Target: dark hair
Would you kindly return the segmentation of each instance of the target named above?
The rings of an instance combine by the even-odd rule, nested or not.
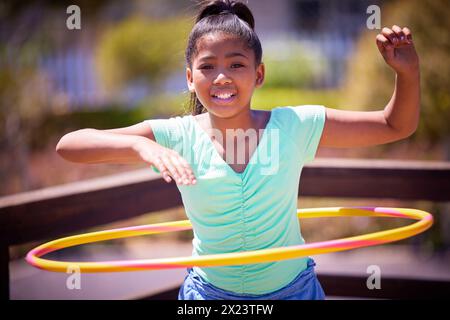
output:
[[[217,0],[213,1],[204,1],[196,18],[195,24],[189,36],[188,43],[185,54],[187,66],[192,70],[192,61],[197,53],[197,40],[207,34],[219,32],[237,36],[244,41],[248,48],[254,51],[255,59],[255,68],[261,63],[262,57],[262,49],[260,41],[254,29],[255,24],[253,15],[247,5],[239,1],[227,0]],[[206,111],[194,92],[191,93],[189,108],[191,111],[192,115],[200,114]]]

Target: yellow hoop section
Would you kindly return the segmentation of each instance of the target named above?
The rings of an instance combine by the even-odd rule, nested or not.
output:
[[[193,228],[188,220],[116,229],[77,235],[58,239],[39,246],[31,250],[26,257],[26,261],[37,268],[57,272],[67,272],[68,268],[78,267],[82,273],[109,272],[119,272],[176,268],[226,266],[250,264],[277,261],[346,250],[363,247],[383,244],[400,240],[419,234],[432,226],[433,218],[431,214],[417,209],[376,207],[331,207],[325,208],[299,209],[297,213],[299,218],[337,217],[352,216],[387,217],[408,218],[420,221],[407,226],[392,229],[363,235],[315,243],[250,251],[209,255],[192,257],[193,256],[158,259],[130,260],[95,262],[72,262],[47,260],[39,257],[54,251],[78,245],[108,240],[168,232],[187,230]]]

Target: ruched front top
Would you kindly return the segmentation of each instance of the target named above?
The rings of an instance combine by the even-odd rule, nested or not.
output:
[[[194,235],[193,244],[193,255],[202,255],[246,251],[303,244],[304,242],[296,212],[300,177],[303,166],[314,159],[325,123],[325,107],[317,105],[274,107],[261,138],[244,171],[240,173],[234,171],[218,152],[209,136],[192,115],[180,116],[164,119],[145,120],[151,126],[157,143],[165,147],[175,150],[188,161],[192,168],[197,181],[196,185],[177,185],[181,195],[185,211],[193,226]],[[302,271],[307,268],[307,257],[275,262],[221,267],[194,268],[194,272],[216,287],[242,294],[264,294],[280,289],[289,283]]]

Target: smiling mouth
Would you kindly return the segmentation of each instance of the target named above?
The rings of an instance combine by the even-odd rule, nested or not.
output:
[[[212,97],[213,102],[220,105],[227,105],[231,103],[235,100],[236,94],[232,94],[230,95],[217,95],[219,96],[213,95]]]
[[[228,103],[232,101],[233,101],[236,96],[236,93],[227,92],[221,93],[223,92],[218,92],[216,93],[211,95],[212,100],[216,102],[221,104]]]
[[[230,98],[236,96],[236,94],[213,94],[212,96],[213,98],[225,100]]]

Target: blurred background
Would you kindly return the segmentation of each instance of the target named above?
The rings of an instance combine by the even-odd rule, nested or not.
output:
[[[189,113],[184,60],[184,51],[196,10],[196,2],[183,0],[79,1],[42,1],[1,1],[0,6],[0,173],[1,177],[0,196],[4,196],[144,168],[144,165],[83,165],[66,162],[55,153],[55,145],[64,134],[82,128],[108,129],[127,126],[152,118],[165,118]],[[450,95],[449,91],[450,63],[449,53],[450,7],[448,0],[423,1],[419,0],[346,0],[338,1],[316,0],[251,0],[247,3],[254,13],[257,32],[263,45],[263,61],[266,65],[266,83],[255,94],[251,104],[253,109],[270,109],[277,106],[311,104],[321,104],[331,108],[366,111],[383,109],[391,97],[394,87],[395,74],[384,62],[375,44],[375,37],[381,30],[369,30],[366,25],[368,5],[378,5],[381,9],[381,27],[395,24],[410,27],[421,64],[422,103],[420,124],[416,133],[406,140],[370,148],[340,149],[320,149],[317,157],[450,161]],[[409,245],[407,251],[387,251],[380,254],[398,261],[399,268],[409,259],[434,257],[439,260],[432,272],[448,276],[450,239],[449,203],[383,201],[376,202],[377,206],[415,207],[441,214],[433,229],[423,236],[401,243]],[[309,242],[396,226],[398,222],[358,219],[333,221],[306,221],[302,229],[305,239]],[[174,247],[190,252],[191,233],[155,237],[151,248],[148,240],[116,240],[94,252],[129,254],[136,258],[141,254],[148,257],[148,252],[169,254]],[[32,281],[22,282],[24,266],[17,264],[10,268],[17,285],[12,284],[13,298],[46,298],[35,290],[24,290]],[[122,222],[117,225],[127,225],[185,219],[183,208],[179,208]],[[359,199],[327,199],[303,198],[299,207],[354,205],[367,205],[367,201]],[[75,3],[81,10],[81,29],[68,30],[66,21],[70,15],[65,10]],[[20,260],[33,244],[10,248],[11,257]],[[71,298],[56,290],[55,297]],[[89,246],[86,252],[98,247]],[[81,248],[75,254],[82,255]]]

